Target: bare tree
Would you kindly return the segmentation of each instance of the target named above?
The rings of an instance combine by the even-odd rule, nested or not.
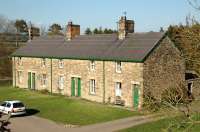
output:
[[[198,0],[187,0],[190,5],[197,10],[199,10],[200,12],[200,1]]]
[[[4,32],[5,29],[6,19],[3,15],[0,15],[0,32]]]
[[[46,36],[47,34],[47,29],[43,24],[40,28],[40,35],[42,36]]]
[[[6,25],[5,26],[5,32],[10,33],[16,33],[15,22],[13,21],[8,21]]]
[[[0,15],[0,32],[9,33],[15,33],[16,31],[16,29],[14,25],[14,21],[9,20],[9,19],[2,15]]]

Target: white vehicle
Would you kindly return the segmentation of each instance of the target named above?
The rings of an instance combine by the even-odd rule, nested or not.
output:
[[[4,113],[5,114],[18,115],[22,115],[26,113],[26,109],[23,103],[20,101],[14,100],[16,101],[4,101],[4,102],[0,104],[0,112]]]

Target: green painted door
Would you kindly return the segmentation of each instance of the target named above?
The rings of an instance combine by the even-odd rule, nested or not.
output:
[[[81,95],[81,80],[82,79],[78,78],[78,97],[82,96]]]
[[[134,104],[133,103],[134,109],[138,110],[136,109],[138,109],[139,101],[139,88],[140,86],[135,84],[134,86],[133,84],[133,93],[132,91],[133,95],[133,102]]]
[[[75,96],[75,78],[73,76],[71,79],[71,96]]]
[[[35,90],[35,73],[32,73],[32,89]]]
[[[28,72],[28,88],[31,89],[31,72]]]

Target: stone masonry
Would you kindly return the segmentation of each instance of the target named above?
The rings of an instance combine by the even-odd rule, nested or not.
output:
[[[59,93],[67,96],[71,96],[71,77],[77,77],[81,78],[81,98],[89,100],[98,102],[113,103],[115,102],[115,82],[121,82],[122,86],[122,98],[125,102],[125,106],[131,107],[133,106],[132,89],[132,85],[137,82],[141,85],[140,93],[142,93],[143,87],[143,63],[122,62],[122,73],[117,73],[115,67],[117,62],[113,61],[95,61],[95,70],[90,70],[90,60],[79,60],[63,59],[64,63],[64,67],[60,69],[58,65],[59,63],[59,59],[50,59],[46,58],[46,65],[42,67],[42,58],[35,58],[21,57],[21,65],[17,64],[18,57],[13,57],[13,84],[21,88],[28,88],[28,72],[34,72],[36,75],[36,90],[46,89],[51,92],[51,79],[52,81],[52,93]],[[89,83],[90,79],[95,79],[96,83],[96,90],[95,95],[89,93]],[[64,75],[64,89],[60,90],[58,87],[58,79],[60,75]],[[42,87],[41,82],[41,75],[46,73],[47,77],[47,85]],[[20,84],[17,75],[18,71],[22,71],[22,80],[23,80]],[[142,104],[142,94],[140,94],[139,108]],[[52,80],[51,77],[51,64],[52,66]],[[52,65],[51,63],[52,60]]]
[[[150,55],[144,63],[144,94],[148,94],[149,93],[154,97],[158,99],[161,99],[161,95],[164,90],[168,88],[175,88],[185,84],[185,62],[180,52],[171,41],[168,37],[167,37],[162,40],[161,44],[158,45]]]

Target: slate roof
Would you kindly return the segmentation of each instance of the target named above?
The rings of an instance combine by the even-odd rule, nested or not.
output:
[[[154,32],[150,32],[146,33],[136,33],[128,34],[127,38],[123,40],[118,40],[117,34],[89,35],[81,35],[77,37],[70,41],[65,40],[64,37],[42,38],[38,38],[29,42],[23,47],[19,48],[17,51],[12,54],[12,56],[31,57],[41,57],[56,58],[79,59],[105,60],[120,61],[126,61],[143,62],[146,56],[148,55],[164,36],[164,33]]]

